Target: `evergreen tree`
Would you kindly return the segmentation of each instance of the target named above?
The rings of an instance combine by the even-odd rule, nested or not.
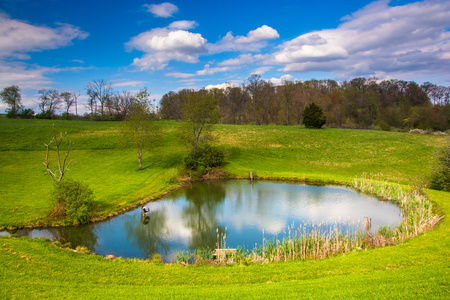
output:
[[[321,128],[326,122],[326,118],[323,113],[322,108],[321,108],[317,105],[314,103],[309,103],[311,104],[307,104],[304,110],[303,115],[303,123],[306,127],[311,128]]]

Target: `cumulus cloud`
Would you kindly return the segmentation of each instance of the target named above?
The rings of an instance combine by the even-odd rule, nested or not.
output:
[[[158,17],[164,17],[162,18],[172,17],[174,13],[178,12],[178,7],[175,5],[171,3],[167,2],[159,4],[145,4],[144,7],[146,7],[149,12]]]
[[[207,52],[205,48],[206,40],[200,34],[182,30],[171,30],[167,28],[156,28],[142,33],[137,36],[132,38],[125,46],[129,49],[136,49],[147,53],[141,58],[135,58],[132,64],[142,70],[160,70],[166,67],[169,61],[174,60],[190,63],[197,63],[199,54]]]
[[[264,24],[263,26],[251,31],[245,36],[233,36],[232,32],[228,32],[225,36],[216,43],[208,45],[208,48],[211,53],[216,53],[228,51],[238,51],[255,52],[259,51],[267,45],[267,41],[278,38],[279,36],[278,32],[274,29]]]
[[[172,60],[180,61],[188,63],[198,63],[200,55],[209,55],[221,52],[230,51],[257,51],[266,46],[268,40],[279,37],[278,31],[266,25],[260,27],[251,31],[245,36],[239,36],[235,37],[229,32],[226,36],[215,43],[209,43],[198,33],[193,33],[187,30],[198,26],[197,22],[184,20],[172,22],[168,27],[162,28],[156,28],[142,33],[132,38],[126,45],[127,50],[137,49],[146,53],[140,58],[135,58],[132,64],[141,70],[161,70],[167,67],[168,63]],[[228,70],[230,66],[236,66],[262,60],[265,56],[260,54],[256,55],[245,54],[238,58],[225,61],[219,64],[220,67],[207,69],[198,71],[196,75],[209,75],[219,72],[224,72]],[[166,74],[167,76],[178,77],[181,73],[175,72]]]
[[[53,28],[45,26],[37,26],[26,23],[28,22],[12,19],[4,13],[0,13],[0,57],[13,57],[21,59],[25,59],[29,58],[28,52],[40,51],[50,49],[54,49],[65,46],[70,45],[73,39],[84,39],[88,37],[89,34],[72,25],[68,24],[56,23],[57,27]]]
[[[284,72],[314,72],[319,71],[336,73],[339,78],[348,78],[356,76],[368,76],[377,74],[394,73],[408,75],[416,72],[441,74],[447,73],[450,68],[450,34],[448,28],[450,17],[450,1],[432,1],[416,2],[401,6],[389,6],[389,1],[383,0],[371,4],[349,16],[343,17],[343,23],[335,29],[322,30],[304,34],[279,46],[279,50],[272,54],[272,63],[284,65]]]

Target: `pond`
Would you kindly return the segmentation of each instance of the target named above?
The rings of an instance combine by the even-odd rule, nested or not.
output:
[[[323,226],[337,226],[341,229],[347,228],[351,230],[364,229],[364,217],[371,217],[371,232],[376,231],[379,226],[397,226],[402,218],[399,208],[392,203],[380,201],[373,197],[359,193],[349,188],[338,186],[317,186],[294,183],[238,180],[231,181],[209,181],[192,183],[166,195],[158,201],[148,203],[149,212],[143,217],[141,207],[103,222],[73,227],[42,229],[25,229],[17,231],[17,236],[44,237],[63,242],[70,242],[73,248],[79,244],[100,255],[110,254],[127,258],[151,258],[155,253],[161,254],[165,262],[175,262],[177,252],[208,247],[212,249],[225,247],[234,248],[239,246],[252,250],[256,244],[261,245],[263,240],[277,239],[281,240],[286,237],[302,224],[313,224]]]

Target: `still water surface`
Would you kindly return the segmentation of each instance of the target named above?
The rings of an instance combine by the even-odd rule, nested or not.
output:
[[[251,249],[257,244],[262,245],[263,231],[266,239],[276,238],[280,240],[287,235],[288,227],[293,225],[297,227],[302,223],[327,223],[331,224],[363,221],[364,217],[371,217],[373,232],[380,226],[395,226],[401,222],[401,214],[398,207],[388,202],[382,202],[373,197],[356,192],[350,188],[335,186],[315,186],[282,182],[269,182],[257,181],[252,184],[247,180],[233,181],[218,181],[196,182],[168,194],[160,200],[146,204],[150,211],[144,218],[140,208],[100,223],[74,227],[26,230],[17,231],[17,236],[44,237],[71,243],[72,247],[83,245],[99,255],[111,254],[128,258],[149,258],[157,253],[161,254],[166,262],[176,261],[176,252],[208,247],[212,249],[217,248],[217,230],[222,241],[222,234],[226,233],[226,247],[235,248],[239,246]]]

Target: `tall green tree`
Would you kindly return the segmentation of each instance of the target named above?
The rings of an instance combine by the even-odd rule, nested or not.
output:
[[[1,91],[0,96],[2,98],[2,102],[8,105],[9,106],[8,113],[8,117],[15,118],[18,114],[19,110],[23,107],[21,103],[21,97],[20,90],[19,86],[13,85],[12,86],[6,87]]]
[[[188,97],[187,101],[182,106],[182,118],[183,122],[181,128],[181,138],[191,149],[195,151],[204,144],[213,140],[212,132],[214,124],[218,122],[220,117],[218,113],[218,100],[211,94],[204,91],[199,91],[197,92],[191,92]]]
[[[125,121],[124,132],[125,137],[134,145],[137,153],[139,165],[139,169],[143,169],[142,158],[144,149],[157,146],[161,130],[156,121],[156,109],[150,101],[149,98],[150,94],[146,88],[140,90],[131,106]]]

